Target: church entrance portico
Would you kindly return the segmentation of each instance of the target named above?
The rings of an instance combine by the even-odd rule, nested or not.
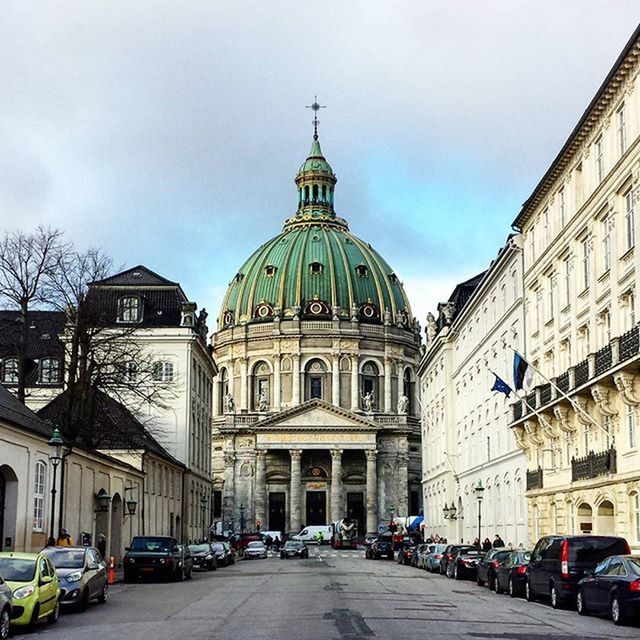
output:
[[[305,523],[307,526],[326,525],[327,523],[326,502],[327,504],[326,491],[310,490],[306,491],[306,519]]]

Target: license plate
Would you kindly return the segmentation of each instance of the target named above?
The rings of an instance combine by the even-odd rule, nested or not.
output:
[[[143,572],[152,572],[154,571],[153,567],[142,567],[139,569]]]

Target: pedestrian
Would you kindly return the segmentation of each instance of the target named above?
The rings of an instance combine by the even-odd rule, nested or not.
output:
[[[323,535],[322,531],[319,531],[316,537],[318,545],[320,545],[323,543],[324,539],[324,535]]]
[[[56,546],[75,546],[73,540],[67,530],[61,527],[58,538],[56,541]]]
[[[501,548],[505,546],[504,542],[501,538],[499,534],[496,534],[493,543],[493,548]]]
[[[56,541],[54,537],[53,536],[49,536],[46,543],[45,547],[51,547],[56,546]]]
[[[479,538],[477,536],[474,540],[473,545],[475,547],[478,549],[481,549],[481,543]]]
[[[102,558],[105,558],[106,554],[106,538],[104,534],[99,534],[97,544],[97,548]]]
[[[275,547],[276,551],[279,551],[281,545],[281,541],[278,535],[276,535],[274,540],[273,541],[273,546]]]
[[[489,538],[485,538],[485,539],[482,544],[482,549],[485,551],[489,551],[492,547],[491,540],[490,542]]]

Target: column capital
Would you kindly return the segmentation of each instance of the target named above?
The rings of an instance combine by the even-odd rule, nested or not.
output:
[[[343,452],[343,450],[337,448],[335,449],[330,450],[330,453],[332,461],[341,461]]]
[[[366,460],[372,462],[376,461],[378,452],[376,449],[365,449],[365,452]]]
[[[234,465],[235,463],[236,457],[234,453],[225,453],[224,456],[224,463],[226,467],[230,467]]]
[[[257,449],[256,452],[256,456],[258,459],[259,460],[263,460],[266,458],[267,450],[265,449]]]
[[[289,451],[291,458],[292,461],[300,461],[303,451],[302,449],[291,449]]]

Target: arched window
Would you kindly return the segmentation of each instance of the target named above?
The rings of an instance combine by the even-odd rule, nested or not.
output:
[[[304,187],[304,204],[308,204],[310,199],[309,185],[308,187],[308,185]]]
[[[18,382],[18,358],[9,358],[3,361],[2,368],[2,382],[6,384],[14,384]]]
[[[317,203],[318,199],[318,185],[313,185],[313,203]]]
[[[305,400],[316,399],[324,399],[325,390],[326,366],[322,360],[314,359],[308,362],[305,367]]]
[[[367,361],[362,365],[361,382],[361,393],[363,405],[363,408],[367,409],[365,398],[371,397],[372,401],[372,406],[377,406],[379,399],[379,371],[375,362]]]
[[[252,370],[252,393],[253,409],[258,410],[266,402],[267,407],[271,405],[270,376],[270,369],[268,364],[263,361],[259,361],[254,366]]]
[[[219,397],[218,399],[219,405],[218,409],[221,414],[224,412],[225,406],[225,398],[229,392],[229,375],[226,368],[222,368],[220,372],[219,389]]]
[[[327,202],[327,190],[326,185],[323,185],[322,188],[322,202],[325,203]]]
[[[43,384],[57,384],[60,380],[60,363],[58,359],[52,358],[44,358],[40,360],[39,369],[39,382]]]
[[[407,413],[412,415],[413,411],[413,392],[414,386],[411,369],[407,367],[404,372],[403,381],[403,392],[404,396],[408,399],[408,409]]]
[[[631,514],[631,531],[633,538],[636,543],[640,543],[640,494],[636,491],[630,495],[631,505],[630,516]]]
[[[34,490],[33,517],[33,531],[43,531],[44,527],[44,509],[45,489],[46,467],[45,463],[41,461],[37,461],[35,465]]]

